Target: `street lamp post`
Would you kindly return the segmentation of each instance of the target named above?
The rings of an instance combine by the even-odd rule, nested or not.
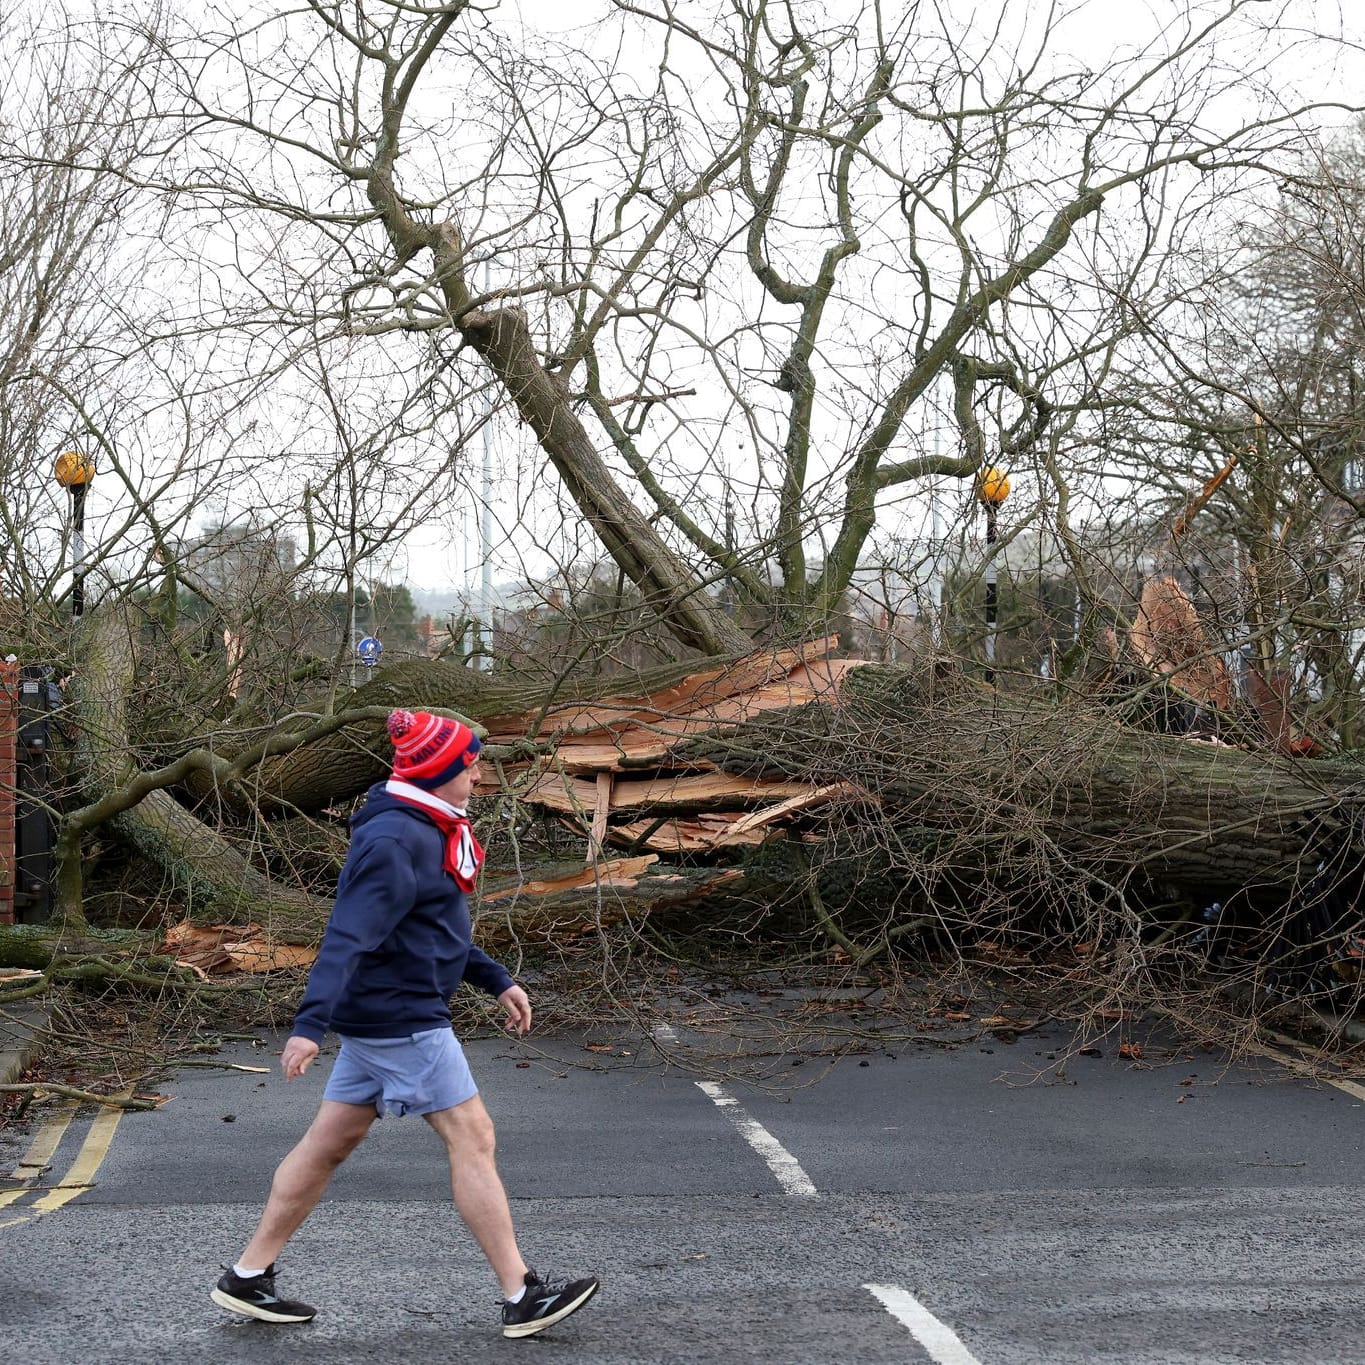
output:
[[[73,617],[79,618],[83,615],[84,595],[85,549],[84,526],[85,494],[96,472],[94,461],[82,453],[74,450],[65,452],[58,456],[54,464],[54,476],[58,484],[67,490],[71,497],[72,519],[72,564],[73,572],[72,605]]]
[[[985,677],[988,684],[993,684],[995,679],[997,605],[997,570],[993,549],[997,540],[998,526],[998,510],[1008,496],[1010,489],[1009,479],[1003,471],[994,467],[986,467],[977,478],[976,495],[986,511],[986,572],[985,595],[986,632],[985,641],[986,665]]]

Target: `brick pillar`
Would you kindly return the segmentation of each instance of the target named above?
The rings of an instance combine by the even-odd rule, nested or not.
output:
[[[0,662],[0,924],[12,924],[14,920],[16,782],[17,778],[17,742],[19,707],[19,664]]]

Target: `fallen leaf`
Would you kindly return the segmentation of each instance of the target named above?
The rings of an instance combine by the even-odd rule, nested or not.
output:
[[[1144,1052],[1142,1045],[1137,1043],[1126,1042],[1120,1045],[1119,1052],[1120,1057],[1134,1060],[1138,1060],[1142,1059]]]

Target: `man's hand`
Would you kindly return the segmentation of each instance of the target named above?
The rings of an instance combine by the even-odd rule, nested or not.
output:
[[[520,1036],[526,1035],[532,1025],[532,1009],[527,995],[523,988],[515,984],[496,997],[508,1016],[504,1026],[510,1031],[514,1030]]]
[[[287,1041],[281,1055],[281,1062],[284,1078],[289,1081],[303,1074],[319,1053],[319,1045],[311,1040],[294,1034]]]

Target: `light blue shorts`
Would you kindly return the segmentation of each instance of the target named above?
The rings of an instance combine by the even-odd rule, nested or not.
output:
[[[364,1039],[344,1036],[322,1098],[350,1104],[373,1104],[379,1116],[423,1115],[455,1107],[478,1093],[462,1048],[449,1025],[405,1037]]]

